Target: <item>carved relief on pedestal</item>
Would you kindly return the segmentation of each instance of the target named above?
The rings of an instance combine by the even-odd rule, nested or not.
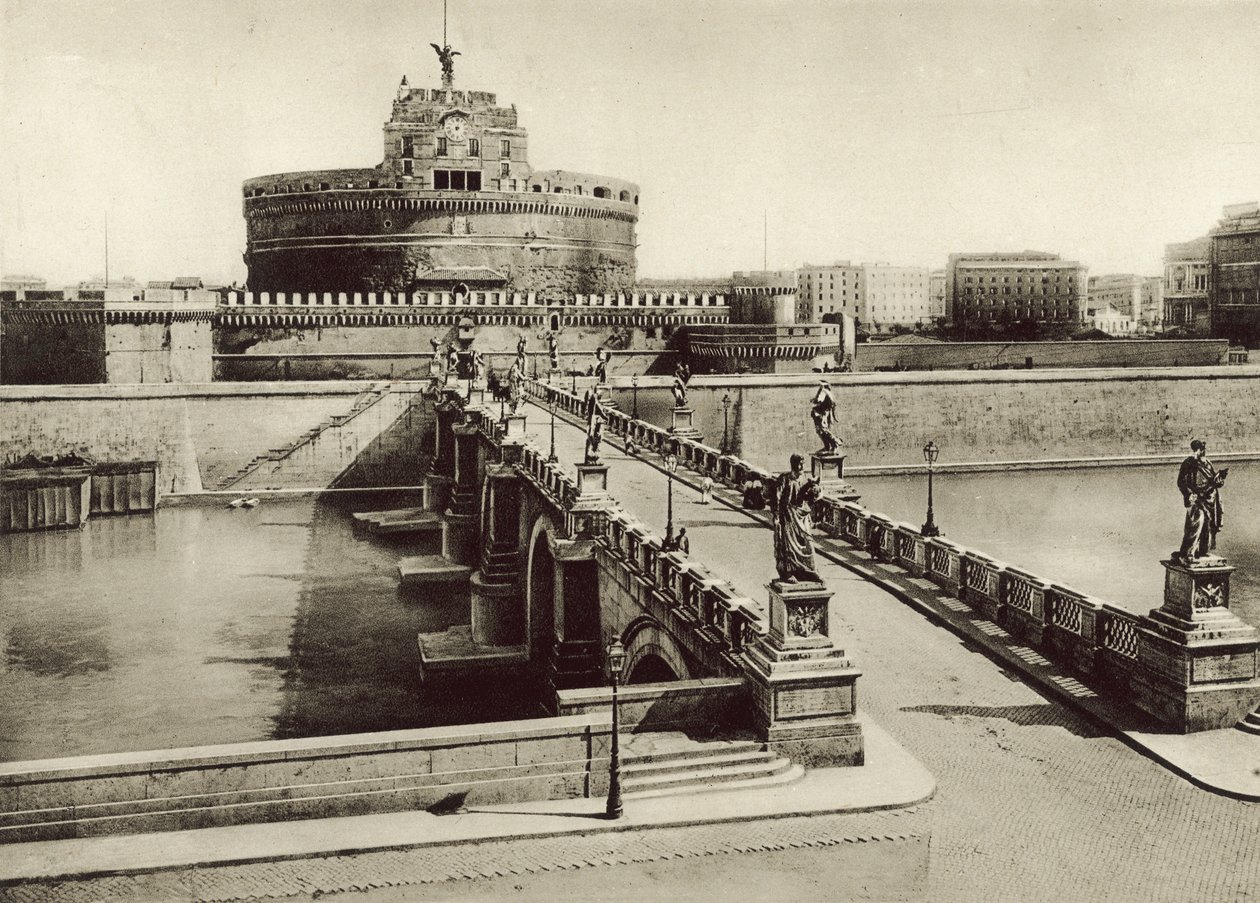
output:
[[[787,619],[789,636],[804,638],[826,635],[826,608],[825,604],[804,604],[789,610]]]
[[[1199,610],[1224,606],[1226,602],[1225,590],[1228,584],[1227,579],[1217,578],[1218,579],[1207,580],[1197,583],[1194,589],[1193,605],[1194,609]]]

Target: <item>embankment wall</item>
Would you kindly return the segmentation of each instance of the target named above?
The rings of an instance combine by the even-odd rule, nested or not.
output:
[[[248,823],[396,811],[595,796],[607,791],[610,722],[607,713],[400,731],[23,762],[0,763],[0,844],[163,830],[179,830]]]
[[[1192,437],[1206,438],[1213,453],[1260,453],[1260,368],[1246,365],[1196,368],[852,374],[827,374],[838,409],[837,431],[846,442],[847,468],[923,464],[922,447],[930,438],[942,449],[940,463],[1031,462],[1074,458],[1091,459],[1184,454]],[[728,450],[760,465],[782,470],[791,451],[807,452],[820,446],[808,410],[821,376],[693,377],[687,400],[706,443],[719,446],[723,431],[723,396],[730,397]],[[641,378],[637,402],[640,419],[669,427],[673,400],[665,378]],[[614,380],[614,396],[622,411],[632,411],[632,390],[625,380]]]
[[[213,489],[252,460],[289,447],[311,431],[349,413],[373,385],[361,382],[24,387],[0,387],[0,461],[29,453],[58,454],[73,450],[99,461],[157,460],[159,495]],[[392,458],[412,441],[419,448],[426,425],[423,418],[402,413],[386,422],[378,412],[365,414],[379,430],[373,436],[357,431],[352,442],[322,441],[314,459],[307,458],[279,483],[268,482],[281,488],[309,488],[295,484],[316,474],[339,473],[359,463],[355,485],[384,485],[397,474]],[[390,392],[412,396],[421,389],[421,383],[394,383]],[[371,460],[357,461],[367,451]]]

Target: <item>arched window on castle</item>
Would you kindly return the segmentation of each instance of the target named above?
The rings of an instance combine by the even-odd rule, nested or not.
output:
[[[605,199],[611,199],[611,192],[607,187],[599,186],[593,189],[593,195],[598,198]]]
[[[624,190],[620,192],[620,201],[629,203],[631,199],[631,194],[627,191]]]

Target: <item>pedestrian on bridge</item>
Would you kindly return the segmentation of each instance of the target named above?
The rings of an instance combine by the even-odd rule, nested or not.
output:
[[[710,476],[705,475],[701,481],[700,486],[700,495],[699,504],[704,504],[706,505],[710,503],[714,483]]]

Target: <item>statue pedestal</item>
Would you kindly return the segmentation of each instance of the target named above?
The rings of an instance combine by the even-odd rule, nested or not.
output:
[[[1133,680],[1134,701],[1140,708],[1183,733],[1233,726],[1260,702],[1260,673],[1257,661],[1260,632],[1229,611],[1229,581],[1234,568],[1222,557],[1210,556],[1189,565],[1171,560],[1162,561],[1166,573],[1163,605],[1142,619],[1137,635],[1137,655],[1140,666]]]
[[[822,583],[784,583],[777,580],[769,584],[770,629],[767,636],[749,648],[745,659],[754,701],[755,720],[769,747],[807,766],[861,765],[865,759],[861,728],[856,719],[856,682],[861,673],[829,637],[829,601],[832,594]]]
[[[435,472],[425,473],[423,487],[423,509],[427,512],[444,512],[448,506],[453,480],[450,476]]]
[[[699,441],[702,435],[693,425],[693,409],[685,407],[674,407],[672,411],[672,423],[669,433],[677,437],[691,439]]]
[[[608,498],[608,465],[597,462],[580,462],[576,464],[577,474],[576,484],[578,499],[583,501],[595,498],[604,499]]]
[[[485,388],[474,383],[472,387],[465,393],[466,406],[470,408],[484,406],[486,403],[486,392]]]
[[[614,410],[619,407],[611,394],[611,387],[606,383],[599,383],[595,387],[599,403],[602,408],[609,410]]]
[[[820,488],[825,495],[847,501],[856,501],[861,497],[851,484],[843,478],[843,469],[846,455],[838,452],[817,451],[811,454],[811,476],[819,482]]]
[[[526,415],[522,414],[507,414],[501,422],[503,426],[503,440],[518,443],[524,440],[527,426]]]

